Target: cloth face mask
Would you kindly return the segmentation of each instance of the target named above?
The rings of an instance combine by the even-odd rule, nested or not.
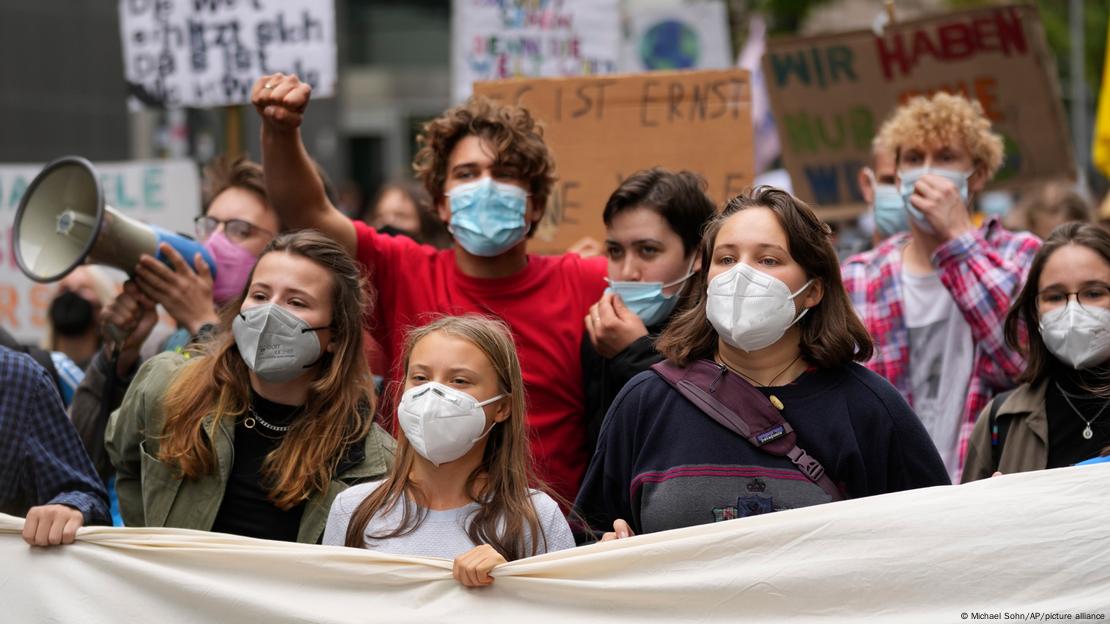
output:
[[[935,228],[927,220],[924,214],[911,204],[910,198],[914,193],[914,186],[921,177],[927,174],[937,175],[949,180],[955,184],[962,200],[966,206],[969,197],[968,182],[971,172],[962,172],[938,168],[921,167],[907,170],[900,174],[900,192],[906,210],[921,229],[931,234],[936,234]]]
[[[1049,351],[1060,360],[1075,369],[1084,369],[1101,363],[1110,358],[1110,311],[1102,308],[1086,308],[1070,299],[1065,307],[1042,314],[1039,324],[1040,331],[1045,344]]]
[[[779,279],[755,269],[747,264],[740,263],[710,281],[707,291],[708,298],[706,312],[709,321],[719,335],[726,343],[748,352],[760,350],[777,342],[793,324],[797,322],[808,312],[808,308],[797,314],[794,299],[812,283],[812,279],[792,294],[788,286]]]
[[[453,461],[463,456],[490,430],[486,428],[486,415],[483,407],[506,396],[501,394],[480,402],[469,394],[436,382],[428,382],[405,391],[398,407],[398,421],[408,441],[417,453],[437,466]]]
[[[269,303],[245,309],[233,320],[232,331],[241,356],[249,368],[264,381],[278,383],[295,379],[321,358],[321,345],[315,332],[327,327],[310,327],[307,322],[278,305]]]
[[[204,246],[211,254],[216,264],[215,276],[213,284],[213,300],[218,306],[222,306],[242,294],[258,257],[229,240],[222,231],[216,231],[205,241]]]
[[[678,300],[678,292],[668,296],[663,294],[664,289],[685,282],[693,275],[692,269],[693,260],[687,270],[689,271],[682,277],[669,283],[653,282],[619,281],[607,280],[610,285],[606,292],[612,292],[620,296],[622,302],[640,318],[647,327],[652,327],[665,320],[674,308]]]
[[[526,202],[528,195],[524,190],[516,186],[495,181],[491,178],[484,178],[455,187],[447,194],[451,209],[450,230],[458,243],[469,253],[484,257],[498,256],[523,240],[528,230],[528,225],[525,221]]]

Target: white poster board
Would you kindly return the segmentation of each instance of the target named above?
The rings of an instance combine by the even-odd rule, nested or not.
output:
[[[189,107],[209,107],[249,103],[251,84],[262,75],[278,72],[296,74],[313,87],[313,98],[333,96],[336,82],[336,40],[334,6],[332,0],[119,0],[119,7],[125,74],[132,110],[142,106]]]
[[[621,72],[628,73],[668,70],[725,69],[731,66],[732,57],[727,10],[722,0],[637,0],[627,6],[626,19],[627,29],[623,42]]]
[[[172,231],[190,234],[194,231],[193,221],[201,209],[199,173],[195,164],[188,160],[151,160],[105,163],[95,163],[107,204],[127,215]],[[14,220],[21,198],[33,179],[43,168],[43,164],[2,164],[0,168],[0,324],[22,342],[38,344],[46,326],[46,313],[56,289],[55,284],[39,284],[25,277],[16,264],[12,242]]]
[[[452,0],[452,100],[458,102],[470,96],[473,82],[522,77],[561,77],[611,73],[618,70],[621,45],[621,16],[619,0],[564,0],[540,3],[523,0],[492,2],[488,0]]]

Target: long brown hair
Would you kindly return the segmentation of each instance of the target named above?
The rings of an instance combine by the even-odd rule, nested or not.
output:
[[[667,358],[682,367],[697,359],[712,357],[717,351],[718,335],[706,317],[708,274],[717,237],[724,223],[740,211],[751,208],[766,208],[774,212],[786,233],[790,255],[805,270],[807,278],[821,282],[824,290],[822,299],[798,323],[801,329],[800,352],[806,361],[821,368],[831,368],[845,365],[851,361],[865,361],[871,357],[873,344],[870,336],[854,311],[843,285],[837,255],[829,239],[831,231],[806,204],[784,191],[766,185],[749,189],[730,200],[720,214],[708,222],[701,244],[701,269],[691,278],[689,306],[673,318],[657,341],[656,349]]]
[[[406,339],[402,365],[407,374],[413,348],[423,338],[437,332],[468,341],[484,353],[497,373],[499,390],[509,397],[509,417],[494,425],[488,436],[481,463],[468,477],[466,484],[468,496],[480,505],[467,526],[467,533],[474,545],[489,544],[509,561],[546,551],[546,539],[531,500],[530,487],[542,488],[533,472],[525,425],[526,405],[524,386],[519,362],[510,330],[504,322],[475,315],[441,317],[421,327],[411,330]],[[408,442],[402,429],[398,428],[398,445],[390,476],[369,496],[361,502],[351,517],[346,536],[346,546],[364,548],[366,527],[375,515],[402,506],[402,521],[398,527],[384,534],[372,535],[371,539],[385,539],[412,533],[423,521],[428,510],[409,503],[425,499],[410,477],[415,460],[415,450]]]
[[[288,510],[317,492],[326,491],[345,449],[370,433],[373,404],[370,372],[363,353],[362,319],[368,298],[367,289],[358,264],[342,247],[314,230],[279,235],[264,250],[259,259],[270,253],[285,253],[310,259],[332,274],[332,331],[335,350],[324,354],[317,378],[311,383],[303,415],[294,422],[278,447],[265,458],[261,469],[273,504]],[[221,334],[203,347],[175,377],[164,398],[165,420],[158,458],[177,468],[183,478],[195,479],[213,472],[216,465],[214,450],[203,429],[207,415],[233,422],[246,413],[251,395],[247,366],[240,355],[230,328],[253,281],[253,269],[243,293],[222,311]]]
[[[1033,259],[1025,282],[1006,317],[1004,334],[1007,345],[1026,356],[1026,368],[1017,380],[1022,383],[1036,384],[1047,378],[1055,358],[1045,345],[1039,329],[1039,315],[1036,302],[1041,274],[1050,256],[1066,245],[1073,244],[1088,248],[1110,263],[1110,234],[1100,226],[1087,223],[1073,222],[1058,226],[1044,242]],[[1101,388],[1101,393],[1105,393],[1108,388]],[[1103,378],[1100,382],[1110,381]]]

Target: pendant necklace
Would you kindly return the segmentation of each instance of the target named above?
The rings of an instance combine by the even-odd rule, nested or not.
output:
[[[744,373],[734,368],[730,365],[718,354],[719,362],[731,371],[739,375],[757,387],[767,388],[773,385],[775,381],[794,365],[801,357],[800,352],[788,365],[777,374],[766,384],[762,384]],[[784,405],[780,399],[772,393],[768,398],[772,405],[777,409],[781,411],[784,409]]]
[[[1084,422],[1085,427],[1082,433],[1083,438],[1089,440],[1094,436],[1091,425],[1099,419],[1109,405],[1110,407],[1110,401],[1107,401],[1099,410],[1094,417],[1089,420],[1085,418],[1082,413],[1078,410],[1072,402],[1069,394],[1062,388],[1058,382],[1055,382],[1057,388],[1069,406],[1080,418]]]
[[[269,423],[260,417],[254,409],[253,406],[248,406],[249,414],[243,421],[243,425],[249,429],[253,429],[256,424],[262,425],[263,427],[275,432],[282,433],[288,431],[291,426],[280,426]]]

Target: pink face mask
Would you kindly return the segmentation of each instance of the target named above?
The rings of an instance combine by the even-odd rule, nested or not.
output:
[[[218,306],[222,306],[240,295],[246,285],[251,271],[257,260],[256,256],[229,240],[222,231],[217,231],[209,237],[204,246],[212,255],[216,264],[216,276],[213,286],[213,299]]]

